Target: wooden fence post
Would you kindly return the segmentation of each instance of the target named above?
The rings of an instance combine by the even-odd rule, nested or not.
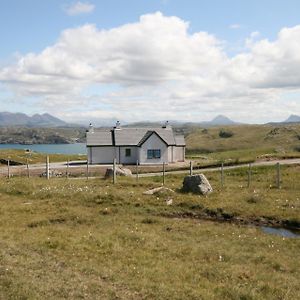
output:
[[[165,185],[165,162],[163,162],[163,185]]]
[[[221,166],[221,187],[225,186],[224,185],[224,164],[222,161]]]
[[[26,162],[27,174],[28,179],[30,176],[29,166],[28,159],[26,159]]]
[[[88,181],[89,177],[89,164],[87,159],[86,172],[86,178]]]
[[[7,174],[9,179],[10,177],[10,161],[8,158],[7,163],[7,171],[8,173]]]
[[[281,180],[280,167],[280,163],[277,163],[276,166],[276,175],[277,173],[276,180],[276,184],[278,189],[282,188],[281,187]]]
[[[248,188],[249,188],[251,184],[251,163],[249,163],[248,174],[248,186],[247,184]]]
[[[193,163],[194,162],[190,161],[190,166],[189,175],[192,176],[193,174]]]
[[[113,184],[117,183],[116,182],[116,158],[114,158],[113,163]]]
[[[49,160],[49,156],[46,156],[46,177],[48,181],[50,177],[50,168],[49,163],[50,165]]]
[[[66,177],[67,178],[69,178],[69,158],[67,161]]]
[[[136,180],[138,183],[139,178],[138,171],[138,159],[136,162]]]

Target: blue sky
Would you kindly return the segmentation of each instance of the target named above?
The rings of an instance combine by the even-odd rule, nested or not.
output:
[[[293,0],[282,1],[276,0],[247,1],[153,0],[141,0],[81,1],[82,7],[86,6],[86,10],[70,13],[70,9],[79,1],[37,0],[2,0],[0,6],[0,34],[1,38],[0,57],[0,111],[23,111],[29,114],[48,111],[53,114],[68,120],[111,119],[119,118],[130,121],[148,118],[150,113],[152,119],[162,120],[167,118],[185,120],[208,120],[221,112],[239,121],[247,117],[249,122],[265,122],[271,119],[278,120],[286,117],[291,113],[300,113],[299,98],[300,94],[297,82],[299,70],[293,67],[299,63],[299,58],[296,54],[300,41],[297,41],[300,21],[300,2]],[[171,42],[166,44],[159,65],[152,53],[156,53],[160,37],[156,35],[165,24],[166,28],[162,35],[162,42],[167,39],[183,39],[188,35],[187,49],[178,48],[179,58],[173,57],[173,64],[180,63],[180,71],[174,69],[168,54],[177,51]],[[84,39],[85,34],[91,34],[91,39],[100,44],[92,45],[100,55],[93,60],[89,60],[89,50],[83,44],[80,56],[75,55],[74,41]],[[135,30],[140,31],[141,43],[152,43],[135,53],[139,58],[138,66],[132,56],[131,43],[136,36]],[[144,114],[148,103],[164,103],[163,109],[168,111],[168,106],[172,106],[173,110],[165,113],[149,108],[149,114]],[[58,60],[61,41],[64,45],[62,55],[73,58],[60,67],[52,68],[51,63],[59,65]],[[108,47],[112,55],[118,52],[109,65],[100,60],[103,56],[107,57]],[[278,77],[272,76],[276,70],[290,68],[284,71],[284,82]],[[121,56],[125,58],[118,64],[127,67],[116,71],[114,61]],[[177,32],[172,32],[172,26],[180,31],[183,25],[188,23],[187,30],[176,37]],[[144,15],[154,16],[158,11],[160,16],[148,18],[145,27],[140,18]],[[202,62],[197,59],[197,47],[199,47],[199,55],[204,57],[206,52],[212,53]],[[157,38],[154,42],[143,36],[147,32]],[[63,32],[73,29],[68,40],[64,39]],[[198,37],[195,45],[193,41],[198,32],[206,32],[205,36]],[[239,74],[245,75],[254,66],[252,73],[241,81]],[[133,36],[125,27],[129,24],[137,24],[132,29]],[[260,79],[254,82],[252,74],[263,74]],[[254,104],[257,108],[256,115],[249,113]],[[288,61],[282,59],[290,52],[294,53]],[[65,81],[69,89],[64,94],[62,86]],[[276,53],[281,53],[282,65],[278,62]],[[278,35],[285,27],[289,30],[283,33],[281,40]],[[182,53],[189,59],[185,69],[186,59],[181,61]],[[147,62],[154,61],[152,71]],[[185,104],[192,109],[182,110]],[[109,45],[104,45],[101,41],[110,41]],[[75,62],[76,70],[69,70]],[[211,65],[206,65],[205,60],[211,60]],[[50,54],[44,52],[47,48],[51,48]],[[154,74],[160,79],[149,78]],[[117,36],[123,43],[113,39]],[[262,61],[271,52],[270,58]],[[97,76],[99,70],[105,74]],[[171,21],[172,15],[178,19]],[[110,34],[100,34],[104,30]],[[139,72],[143,67],[147,72]],[[264,40],[269,42],[266,48]],[[43,52],[43,58],[37,57]],[[235,74],[229,74],[233,68]],[[77,89],[70,88],[77,84]],[[211,86],[218,81],[215,88]],[[121,33],[115,34],[112,29]],[[73,75],[76,80],[71,82]]]
[[[253,31],[260,31],[266,38],[274,39],[281,28],[294,26],[300,23],[299,13],[300,9],[300,2],[296,0],[289,0],[285,1],[279,0],[244,1],[236,0],[209,0],[205,1],[197,0],[131,0],[89,1],[96,6],[92,13],[68,17],[63,8],[75,1],[69,1],[47,0],[43,1],[35,0],[2,0],[0,14],[1,25],[0,34],[3,40],[0,50],[0,56],[4,61],[14,52],[26,53],[32,51],[40,51],[56,41],[61,31],[67,28],[80,26],[86,23],[96,24],[100,28],[108,29],[128,23],[137,21],[141,15],[153,12],[159,11],[168,16],[175,15],[191,23],[190,31],[207,31],[213,33],[219,38],[231,42],[235,42],[246,37]],[[242,27],[234,31],[228,27],[233,24],[238,24]]]

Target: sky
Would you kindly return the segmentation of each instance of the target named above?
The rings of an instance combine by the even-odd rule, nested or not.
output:
[[[199,122],[210,120],[221,113],[238,122],[259,123],[284,120],[291,114],[300,114],[300,1],[292,0],[243,0],[184,0],[112,0],[108,1],[10,0],[0,0],[0,111],[23,112],[29,115],[48,112],[68,122],[93,123],[99,124],[120,120],[125,122],[174,120]]]

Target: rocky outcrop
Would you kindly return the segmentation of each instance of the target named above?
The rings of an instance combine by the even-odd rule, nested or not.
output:
[[[142,193],[145,195],[151,195],[160,194],[167,193],[171,192],[169,193],[174,193],[174,191],[173,190],[166,187],[157,187],[159,188],[154,188],[146,191]]]

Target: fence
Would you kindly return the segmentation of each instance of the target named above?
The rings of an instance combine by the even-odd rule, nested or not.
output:
[[[4,176],[9,179],[13,176],[25,176],[29,178],[35,176],[43,177],[49,180],[52,177],[63,177],[67,178],[74,177],[85,177],[87,180],[92,177],[104,177],[107,167],[108,166],[100,166],[90,165],[86,162],[84,162],[79,165],[75,165],[68,161],[63,164],[53,163],[52,165],[49,160],[49,156],[45,156],[45,164],[34,165],[30,165],[27,160],[25,165],[12,165],[10,160],[7,158],[7,167],[0,167],[0,176]],[[171,173],[174,174],[180,174],[189,173],[190,177],[196,171],[205,171],[205,169],[193,168],[193,161],[190,161],[189,168],[184,170],[179,170],[171,172],[167,172],[165,163],[157,167],[155,172],[148,174],[141,172],[146,167],[140,168],[138,160],[135,166],[130,167],[135,176],[136,182],[142,177],[161,176],[161,182],[164,186],[166,183],[166,175]],[[252,184],[253,176],[252,171],[253,165],[249,162],[248,166],[245,165],[225,167],[223,162],[219,167],[212,170],[220,172],[220,185],[222,188],[226,185],[225,170],[229,170],[241,167],[247,167],[246,177],[247,175],[247,187],[250,188]],[[279,163],[274,164],[275,187],[279,189],[281,188],[282,181],[281,172],[281,167]],[[117,181],[117,164],[115,159],[112,166],[113,171],[112,174],[112,182],[114,185]],[[156,170],[160,169],[160,171]]]

